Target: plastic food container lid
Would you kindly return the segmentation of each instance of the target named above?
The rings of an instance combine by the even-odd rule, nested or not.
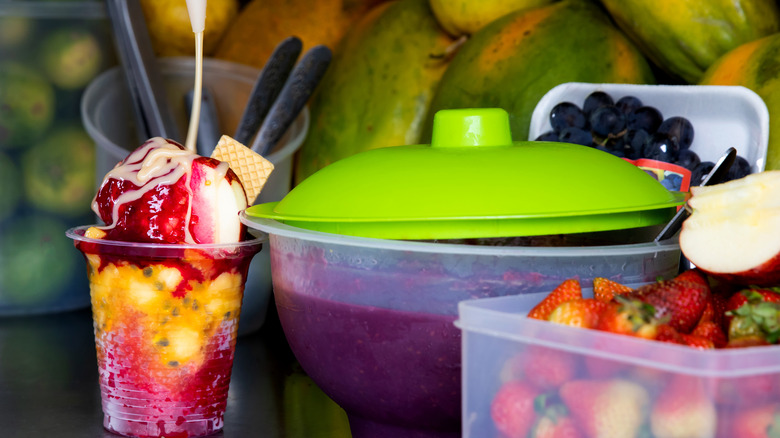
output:
[[[512,142],[508,114],[502,108],[441,110],[435,115],[431,145],[396,146],[361,152],[326,166],[299,184],[279,202],[260,204],[246,209],[246,218],[268,218],[301,228],[338,234],[389,239],[420,240],[548,235],[624,229],[656,225],[669,220],[684,201],[684,193],[669,191],[650,175],[624,160],[593,148],[565,143],[543,142]]]

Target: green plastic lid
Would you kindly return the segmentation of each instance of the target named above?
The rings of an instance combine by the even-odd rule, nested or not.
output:
[[[326,166],[300,183],[279,202],[256,205],[247,209],[245,218],[268,218],[301,228],[338,234],[389,239],[419,240],[546,235],[625,229],[661,224],[669,220],[684,201],[684,193],[669,191],[645,171],[622,159],[590,147],[554,142],[512,142],[508,114],[503,109],[459,109],[438,111],[435,115],[431,145],[396,146],[361,152]]]

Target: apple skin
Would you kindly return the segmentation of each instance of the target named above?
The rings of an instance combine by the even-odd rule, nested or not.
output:
[[[691,214],[684,222],[679,237],[681,251],[691,263],[709,275],[727,283],[738,285],[774,286],[780,285],[780,171],[771,170],[749,175],[743,178],[711,186],[693,187],[688,204]]]

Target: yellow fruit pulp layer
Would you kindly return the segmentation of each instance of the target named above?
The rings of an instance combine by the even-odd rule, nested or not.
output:
[[[180,270],[164,264],[150,265],[142,269],[134,264],[123,262],[106,264],[100,269],[100,256],[89,254],[88,259],[94,325],[99,357],[102,353],[101,346],[108,347],[111,342],[122,342],[135,344],[133,350],[147,366],[156,369],[155,375],[160,376],[160,370],[171,369],[171,379],[185,369],[197,370],[208,354],[207,348],[215,335],[220,335],[228,339],[230,352],[235,344],[235,338],[243,291],[242,274],[235,272],[225,272],[218,275],[212,280],[200,282],[191,279],[185,294],[181,296],[179,284],[184,279]]]

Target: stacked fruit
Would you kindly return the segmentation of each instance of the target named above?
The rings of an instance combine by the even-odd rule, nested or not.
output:
[[[780,433],[780,403],[777,398],[778,384],[775,379],[765,375],[732,378],[714,385],[704,377],[666,372],[638,365],[622,364],[593,356],[585,359],[563,351],[542,347],[530,346],[517,353],[526,359],[506,361],[504,380],[491,402],[490,410],[495,429],[504,437],[565,437],[569,438],[606,437],[715,437],[770,438]]]
[[[74,290],[86,291],[82,276],[76,266],[79,261],[63,231],[92,217],[90,205],[95,183],[95,145],[81,123],[79,107],[84,88],[101,71],[114,63],[106,19],[82,19],[83,9],[72,19],[66,16],[67,7],[55,8],[49,15],[45,6],[32,6],[26,15],[24,6],[18,15],[0,14],[0,314],[50,310],[88,305],[88,295],[73,295]],[[61,11],[64,17],[55,19]]]
[[[684,345],[700,349],[733,348],[777,343],[780,333],[780,289],[752,286],[735,291],[729,287],[711,288],[707,277],[697,269],[690,269],[669,280],[662,280],[634,289],[605,278],[595,278],[593,284],[594,298],[584,297],[577,279],[567,279],[529,312],[528,317],[568,325]]]
[[[558,141],[590,146],[626,159],[635,160],[643,158],[671,163],[687,169],[691,172],[691,185],[699,185],[716,164],[709,161],[702,161],[697,153],[691,149],[694,137],[694,127],[690,120],[681,116],[673,116],[665,118],[659,109],[653,106],[644,104],[638,97],[630,95],[623,96],[615,100],[613,96],[603,91],[594,91],[587,96],[581,106],[569,101],[559,102],[550,111],[549,118],[551,129],[539,135],[537,141]],[[743,156],[737,156],[727,176],[727,180],[739,179],[751,173],[750,163]]]
[[[771,431],[780,432],[779,380],[774,374],[746,376],[715,381],[706,377],[686,375],[609,359],[598,355],[585,356],[553,348],[531,345],[513,354],[503,367],[502,384],[492,401],[491,414],[496,428],[507,437],[545,436],[590,437],[601,436],[711,437],[718,436],[744,436],[750,430],[762,431],[754,436],[772,436]],[[735,292],[731,288],[711,287],[707,276],[695,268],[673,278],[634,288],[603,278],[593,280],[593,297],[584,297],[577,279],[567,279],[530,311],[527,317],[700,349],[735,348],[776,343],[780,330],[780,292],[772,289],[748,287]]]

